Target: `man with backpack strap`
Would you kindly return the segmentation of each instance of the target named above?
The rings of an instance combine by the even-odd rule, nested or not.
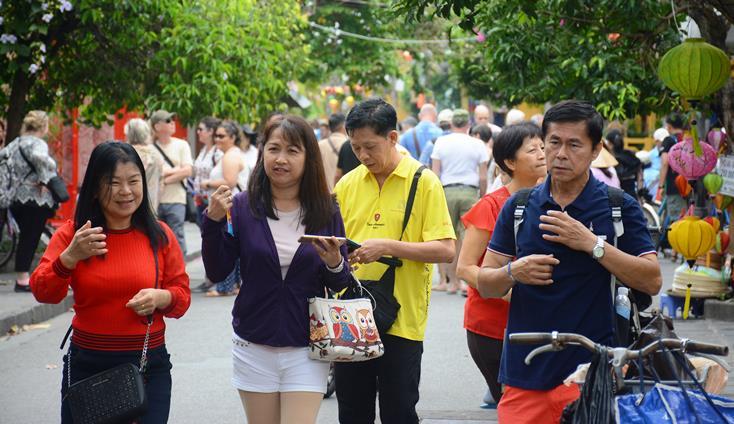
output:
[[[589,167],[600,151],[603,119],[589,103],[571,100],[558,103],[546,112],[542,126],[549,177],[529,194],[526,205],[521,212],[521,224],[516,219],[515,197],[508,200],[499,216],[479,278],[478,290],[484,297],[502,297],[512,290],[509,316],[506,333],[559,331],[580,333],[599,343],[611,345],[614,339],[613,297],[610,288],[611,273],[630,287],[652,295],[660,290],[662,280],[655,250],[646,227],[646,221],[636,200],[625,194],[620,213],[624,231],[614,247],[615,222],[610,216],[609,193],[606,186],[591,176]],[[524,363],[525,356],[535,347],[505,343],[499,379],[507,387],[498,408],[498,417],[501,423],[558,423],[563,407],[579,396],[578,388],[562,386],[562,381],[581,363],[588,362],[590,354],[582,349],[570,349],[538,356],[529,366]]]

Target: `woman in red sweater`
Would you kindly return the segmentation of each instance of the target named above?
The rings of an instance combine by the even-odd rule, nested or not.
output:
[[[165,327],[163,317],[180,318],[190,306],[189,278],[186,273],[181,250],[170,228],[155,218],[149,203],[144,166],[133,147],[125,143],[109,141],[96,146],[92,153],[79,195],[74,222],[68,221],[54,234],[44,255],[30,282],[33,294],[41,303],[57,303],[66,297],[69,286],[73,289],[75,315],[72,322],[73,331],[69,351],[64,360],[62,387],[62,423],[72,423],[71,411],[63,396],[70,384],[124,363],[139,365],[146,335],[149,331],[147,361],[144,376],[148,407],[147,413],[138,420],[142,423],[166,423],[169,414],[171,391],[170,356],[167,352],[164,339]],[[150,315],[153,323],[148,325]]]
[[[495,402],[499,403],[502,391],[498,378],[504,335],[509,309],[509,294],[503,299],[482,299],[476,288],[479,271],[498,216],[505,202],[518,190],[535,186],[539,180],[546,176],[546,166],[540,128],[530,122],[507,126],[496,138],[493,149],[493,156],[496,163],[512,179],[508,184],[482,198],[461,219],[466,228],[465,238],[459,257],[457,267],[457,275],[469,285],[465,311],[464,326],[467,332],[467,341],[471,356],[482,373]]]

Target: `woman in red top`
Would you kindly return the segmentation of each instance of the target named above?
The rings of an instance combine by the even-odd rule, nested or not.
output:
[[[139,365],[147,328],[150,333],[147,355],[148,361],[144,374],[148,411],[138,421],[144,423],[166,423],[170,407],[171,387],[170,359],[165,346],[163,317],[180,318],[190,306],[189,278],[186,273],[181,250],[170,228],[155,218],[149,203],[144,166],[134,148],[126,143],[104,142],[93,149],[79,195],[74,222],[68,221],[54,234],[38,267],[32,275],[30,282],[33,294],[41,303],[58,303],[66,297],[69,287],[73,289],[75,315],[72,322],[73,331],[69,353],[65,356],[62,383],[62,423],[72,423],[69,407],[63,396],[70,384],[124,363]],[[152,324],[148,327],[148,316],[152,316]]]
[[[469,285],[465,311],[464,326],[467,331],[468,346],[473,359],[483,375],[493,398],[498,403],[503,392],[498,380],[500,361],[504,335],[509,308],[509,294],[503,299],[482,299],[476,288],[479,271],[498,216],[504,204],[511,195],[520,189],[533,187],[546,176],[546,167],[540,128],[531,123],[522,123],[505,127],[495,140],[493,150],[493,156],[496,163],[512,179],[508,184],[482,198],[461,219],[466,228],[465,238],[458,260],[457,275]]]

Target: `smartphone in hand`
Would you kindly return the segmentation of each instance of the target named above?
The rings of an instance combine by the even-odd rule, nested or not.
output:
[[[332,238],[331,236],[311,235],[304,235],[299,238],[298,242],[301,243],[310,243],[317,240],[328,240]],[[347,239],[344,237],[333,237],[342,244],[347,243]]]

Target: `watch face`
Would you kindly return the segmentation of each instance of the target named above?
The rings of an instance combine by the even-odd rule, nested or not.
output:
[[[604,248],[600,246],[595,246],[592,251],[592,254],[594,258],[598,259],[602,257],[604,253]]]

